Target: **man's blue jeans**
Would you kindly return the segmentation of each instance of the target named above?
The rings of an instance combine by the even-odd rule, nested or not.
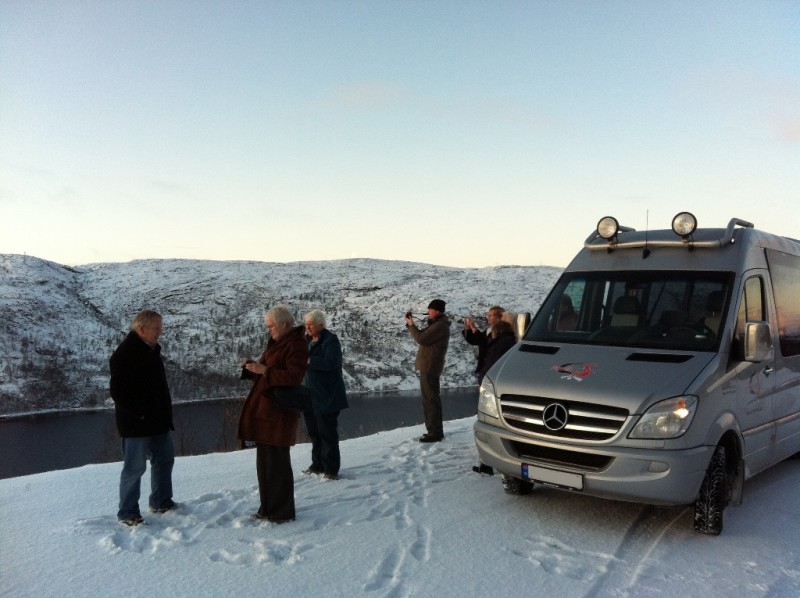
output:
[[[141,515],[139,505],[141,476],[145,473],[147,458],[151,460],[151,493],[149,499],[149,505],[151,509],[167,508],[172,502],[172,483],[171,476],[174,463],[174,446],[169,433],[161,435],[149,437],[130,437],[122,439],[122,447],[124,464],[120,479],[120,497],[119,510],[117,515],[120,520],[127,519]]]

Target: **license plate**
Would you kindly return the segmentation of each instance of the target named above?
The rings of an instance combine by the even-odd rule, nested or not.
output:
[[[558,488],[574,490],[583,490],[583,475],[571,473],[522,463],[521,468],[522,478],[537,483]]]

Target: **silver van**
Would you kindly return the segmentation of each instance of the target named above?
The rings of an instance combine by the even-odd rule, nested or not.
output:
[[[800,451],[800,242],[754,229],[751,223],[733,218],[725,229],[698,229],[695,216],[684,211],[673,218],[672,230],[636,231],[609,217],[603,218],[558,281],[517,344],[488,372],[480,387],[479,413],[473,429],[482,471],[500,471],[507,493],[527,494],[538,484],[601,497],[659,505],[694,505],[694,529],[703,534],[720,534],[726,504],[741,504],[744,481],[768,467]]]

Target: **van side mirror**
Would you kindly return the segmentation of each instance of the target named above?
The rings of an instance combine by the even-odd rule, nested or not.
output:
[[[773,350],[770,328],[767,322],[760,321],[756,322],[749,322],[745,324],[744,347],[744,357],[745,361],[754,362],[760,362],[771,359]]]

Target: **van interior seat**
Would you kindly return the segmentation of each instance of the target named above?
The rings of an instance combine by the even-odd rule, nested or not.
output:
[[[639,325],[642,312],[640,301],[635,297],[626,295],[617,298],[614,304],[613,313],[610,324],[613,327],[633,326],[634,327]]]

